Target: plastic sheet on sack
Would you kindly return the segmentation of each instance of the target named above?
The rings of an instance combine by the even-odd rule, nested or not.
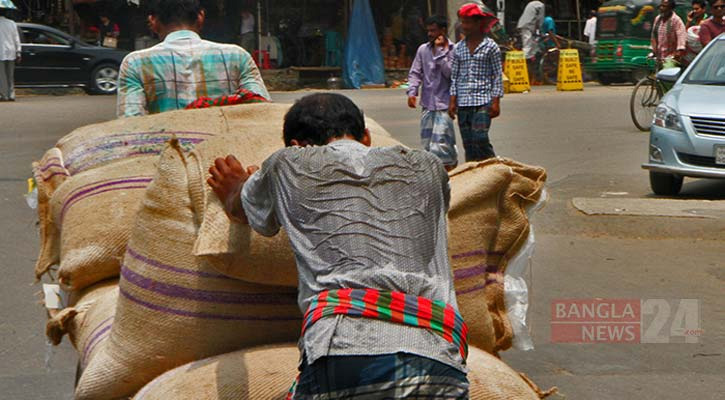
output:
[[[504,278],[504,296],[507,309],[507,315],[511,324],[514,335],[512,344],[513,348],[524,351],[533,350],[534,346],[527,317],[529,302],[529,292],[528,288],[531,284],[531,262],[535,247],[535,237],[533,224],[531,225],[526,242],[513,258],[509,261]],[[547,199],[547,193],[544,188],[539,201],[526,210],[530,220],[533,213],[542,208]]]
[[[344,55],[343,75],[347,87],[358,89],[363,85],[374,84],[381,84],[385,82],[383,57],[378,39],[369,0],[355,0],[350,19],[350,25]]]

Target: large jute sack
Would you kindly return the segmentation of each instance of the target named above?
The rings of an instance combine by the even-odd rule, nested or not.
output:
[[[41,237],[41,255],[36,264],[36,277],[39,278],[53,266],[59,263],[58,280],[68,290],[80,290],[102,280],[117,277],[121,261],[135,215],[145,191],[153,176],[153,164],[143,159],[129,159],[112,163],[90,170],[79,173],[66,179],[54,192],[49,203],[48,222],[40,224],[52,227],[55,234],[51,236]],[[50,244],[55,240],[59,244]]]
[[[154,172],[158,156],[168,140],[175,138],[182,149],[189,150],[212,137],[229,135],[242,136],[249,147],[242,150],[249,154],[268,154],[282,147],[282,128],[284,115],[289,108],[288,104],[263,103],[199,110],[185,110],[142,117],[125,119],[79,128],[60,140],[55,148],[48,151],[41,161],[34,163],[34,174],[39,186],[39,213],[41,245],[35,272],[38,279],[55,265],[60,264],[61,281],[68,290],[79,290],[99,280],[118,275],[133,216],[138,208],[140,197],[137,193]],[[387,132],[374,121],[368,118],[365,123],[376,136],[390,136]],[[65,200],[72,204],[73,212],[68,213],[63,210]],[[62,184],[64,190],[54,196],[55,192]],[[114,198],[114,207],[104,207]],[[64,223],[63,230],[57,223],[62,219]],[[53,197],[56,204],[50,204]]]
[[[79,292],[72,294],[70,300],[73,305],[52,314],[46,325],[46,334],[50,342],[55,345],[60,343],[64,335],[68,334],[71,343],[77,350],[80,364],[82,368],[94,357],[101,345],[108,337],[113,322],[118,294],[118,279],[113,279],[99,283]]]
[[[544,168],[528,166],[508,159],[496,158],[481,162],[464,164],[450,173],[451,197],[449,216],[449,248],[459,308],[470,329],[469,340],[473,345],[494,353],[511,347],[513,333],[504,302],[504,275],[508,262],[519,251],[529,234],[530,226],[526,209],[540,199],[544,186],[546,175]]]
[[[37,192],[40,245],[38,260],[36,267],[36,276],[39,269],[47,271],[50,266],[59,263],[60,249],[60,231],[54,222],[50,208],[50,200],[55,191],[65,180],[70,175],[64,165],[62,152],[58,148],[54,147],[47,151],[40,160],[32,164],[33,177],[36,184]]]
[[[284,399],[297,375],[297,365],[299,354],[296,346],[292,344],[259,347],[235,352],[193,362],[169,371],[152,381],[137,393],[133,400],[163,400],[167,399],[188,400],[278,400]],[[549,394],[542,392],[529,380],[524,378],[496,357],[476,348],[470,348],[468,359],[470,390],[470,400],[534,400],[542,398]]]
[[[134,224],[122,266],[115,320],[110,335],[84,371],[76,390],[76,399],[110,399],[133,395],[141,387],[165,371],[195,360],[252,346],[296,340],[300,331],[301,316],[297,305],[296,289],[248,283],[223,275],[202,263],[192,252],[201,220],[203,201],[202,188],[188,183],[200,179],[198,168],[187,168],[191,164],[176,140],[160,157],[158,170],[146,192]]]

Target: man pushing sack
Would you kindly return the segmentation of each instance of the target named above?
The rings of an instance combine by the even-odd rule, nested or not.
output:
[[[288,235],[296,258],[299,282],[298,304],[305,315],[299,344],[301,355],[300,375],[290,397],[296,399],[321,398],[468,398],[468,381],[466,377],[467,328],[458,311],[447,249],[447,212],[450,198],[448,176],[440,160],[429,152],[401,147],[372,148],[362,113],[348,98],[337,94],[312,94],[296,102],[285,116],[283,135],[286,147],[270,156],[260,167],[244,167],[233,155],[215,160],[208,182],[224,204],[229,216],[248,224],[260,234],[272,236],[283,226]]]

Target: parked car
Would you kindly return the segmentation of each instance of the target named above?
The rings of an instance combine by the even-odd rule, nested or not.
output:
[[[650,133],[649,162],[641,166],[649,171],[651,188],[658,195],[677,195],[681,189],[684,177],[725,178],[725,34],[721,34],[706,47],[683,73],[679,74],[679,68],[664,69],[658,73],[657,78],[664,81],[675,81],[674,86],[663,98],[656,110]]]
[[[27,23],[17,23],[22,44],[22,61],[16,65],[15,76],[16,88],[27,88],[80,87],[92,94],[115,94],[118,84],[118,75],[119,67],[123,59],[128,52],[111,48],[107,48],[86,44],[59,30],[47,26]]]

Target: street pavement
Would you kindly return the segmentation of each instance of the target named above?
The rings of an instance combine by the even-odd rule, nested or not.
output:
[[[547,168],[549,203],[532,218],[537,240],[530,281],[530,323],[536,348],[531,351],[508,350],[500,356],[516,370],[524,372],[543,388],[559,387],[556,399],[721,399],[725,376],[725,181],[687,179],[679,202],[664,201],[651,193],[646,172],[639,165],[646,160],[648,137],[634,128],[628,114],[629,87],[586,85],[584,92],[557,92],[549,87],[535,87],[532,93],[507,95],[502,102],[502,116],[494,120],[490,134],[497,154]],[[23,199],[31,163],[59,138],[79,126],[114,118],[115,97],[70,96],[24,96],[15,103],[0,103],[0,264],[3,274],[2,306],[0,325],[0,393],[2,399],[71,399],[76,357],[67,340],[55,349],[45,344],[45,310],[40,306],[32,271],[38,247],[36,218]],[[551,303],[556,299],[636,299],[699,300],[699,327],[703,331],[696,343],[682,343],[682,337],[669,338],[672,343],[644,344],[566,344],[551,342]],[[406,108],[403,89],[343,91],[401,142],[417,148],[420,111]],[[277,102],[290,102],[310,92],[273,93]],[[614,212],[586,213],[580,209],[587,204]],[[638,204],[623,214],[620,204]],[[705,207],[697,207],[704,200],[714,200]],[[680,214],[671,212],[675,203]]]

